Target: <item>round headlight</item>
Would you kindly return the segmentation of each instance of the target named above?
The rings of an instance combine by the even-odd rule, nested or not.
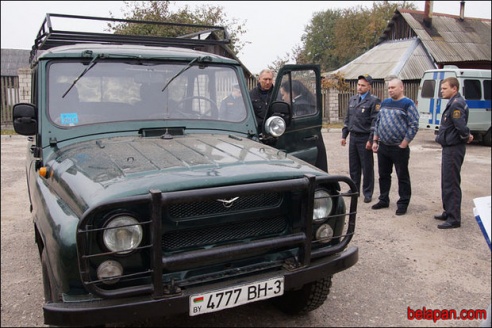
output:
[[[106,229],[103,234],[103,240],[106,247],[111,251],[116,252],[119,254],[127,254],[139,246],[142,240],[143,233],[142,228],[138,221],[131,216],[123,215],[124,216],[119,216],[109,221],[105,228]]]
[[[332,209],[333,205],[332,199],[327,191],[323,190],[315,190],[315,196],[313,214],[313,221],[316,223],[322,222],[324,220],[328,217]]]
[[[270,135],[274,137],[278,137],[284,134],[284,133],[286,129],[286,125],[285,121],[282,117],[276,116],[271,116],[266,120],[265,125],[265,132]]]

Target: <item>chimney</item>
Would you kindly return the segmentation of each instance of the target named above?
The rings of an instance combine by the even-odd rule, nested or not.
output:
[[[432,26],[432,22],[433,6],[433,1],[425,1],[425,6],[424,17],[423,21],[425,26],[429,28]]]
[[[460,4],[460,20],[463,21],[464,19],[465,2],[466,1],[461,1]]]

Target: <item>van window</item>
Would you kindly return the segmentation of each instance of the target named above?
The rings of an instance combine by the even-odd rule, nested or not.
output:
[[[441,85],[442,87],[443,80],[440,80],[439,83],[438,94],[437,96],[438,98],[442,98]]]
[[[468,100],[479,100],[482,98],[481,85],[480,81],[478,80],[473,80],[465,79],[464,82],[464,94],[463,96]]]
[[[435,85],[435,80],[425,80],[422,87],[421,96],[423,98],[432,98],[434,97]]]
[[[485,80],[483,81],[484,85],[483,89],[484,91],[484,99],[487,100],[491,100],[491,80]]]

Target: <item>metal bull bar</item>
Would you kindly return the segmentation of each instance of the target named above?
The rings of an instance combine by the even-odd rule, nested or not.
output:
[[[169,192],[164,193],[158,190],[150,190],[150,195],[125,198],[116,203],[99,204],[98,209],[138,202],[146,203],[151,202],[150,243],[149,247],[151,256],[150,267],[145,273],[151,275],[151,284],[112,290],[107,290],[99,287],[91,279],[89,275],[89,256],[84,256],[87,242],[83,235],[84,231],[84,226],[91,211],[87,211],[79,226],[77,244],[82,281],[91,293],[107,298],[129,296],[143,294],[151,294],[155,298],[160,298],[169,295],[169,291],[165,290],[162,274],[164,270],[169,271],[184,270],[198,265],[203,266],[216,264],[231,259],[237,260],[266,253],[268,251],[295,248],[299,248],[298,259],[300,267],[308,266],[312,258],[326,257],[339,252],[346,248],[351,239],[355,229],[355,224],[358,193],[331,196],[351,196],[349,211],[339,215],[349,215],[349,220],[347,230],[340,243],[329,247],[311,250],[312,220],[314,201],[314,193],[317,185],[344,182],[349,185],[351,190],[356,190],[355,184],[349,177],[341,176],[330,176],[318,177],[306,174],[303,178],[286,180],[220,187],[206,189]],[[298,190],[304,190],[301,214],[301,232],[272,238],[268,238],[241,244],[219,246],[209,249],[203,249],[176,254],[163,256],[161,244],[162,228],[162,216],[163,208],[186,201],[199,202],[221,197],[225,194],[240,196],[248,195],[260,192],[265,190],[279,192]]]

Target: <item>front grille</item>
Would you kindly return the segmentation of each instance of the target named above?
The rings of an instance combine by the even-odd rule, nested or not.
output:
[[[299,257],[300,265],[308,265],[311,259],[329,256],[343,250],[351,240],[355,225],[357,194],[352,195],[348,213],[337,213],[331,219],[337,221],[336,234],[342,239],[336,244],[313,248],[311,242],[313,232],[309,220],[312,201],[317,186],[329,186],[333,183],[346,182],[352,190],[355,186],[351,178],[338,176],[315,177],[310,175],[301,178],[210,188],[168,192],[150,190],[149,195],[139,195],[107,202],[88,209],[82,218],[77,230],[77,250],[82,281],[89,292],[103,298],[114,298],[150,294],[157,298],[167,295],[168,289],[188,279],[196,279],[201,282],[219,279],[226,273],[223,268],[265,268],[265,263],[269,264],[293,256]],[[143,243],[135,252],[117,256],[101,247],[101,235],[107,228],[102,226],[103,218],[116,209],[139,213],[146,237]],[[105,260],[120,261],[126,270],[117,283],[108,286],[97,275],[97,266]],[[241,274],[241,270],[235,270],[232,275]],[[349,215],[349,222],[344,222],[345,215]],[[171,285],[166,285],[165,281],[170,281]]]
[[[259,194],[249,195],[238,197],[238,199],[232,202],[229,207],[217,199],[195,202],[175,204],[169,206],[168,214],[171,219],[181,219],[200,216],[227,213],[245,210],[246,209],[260,209],[268,207],[269,208],[277,206],[281,201],[281,194],[277,193],[263,193]],[[232,200],[234,197],[224,198],[224,200]]]
[[[287,221],[282,217],[273,217],[271,218],[261,218],[245,222],[241,222],[232,224],[231,223],[191,230],[175,231],[167,233],[162,236],[162,248],[164,252],[168,251],[172,251],[189,247],[200,247],[208,245],[214,245],[225,242],[240,240],[244,242],[245,240],[276,235],[284,232],[287,227]]]

